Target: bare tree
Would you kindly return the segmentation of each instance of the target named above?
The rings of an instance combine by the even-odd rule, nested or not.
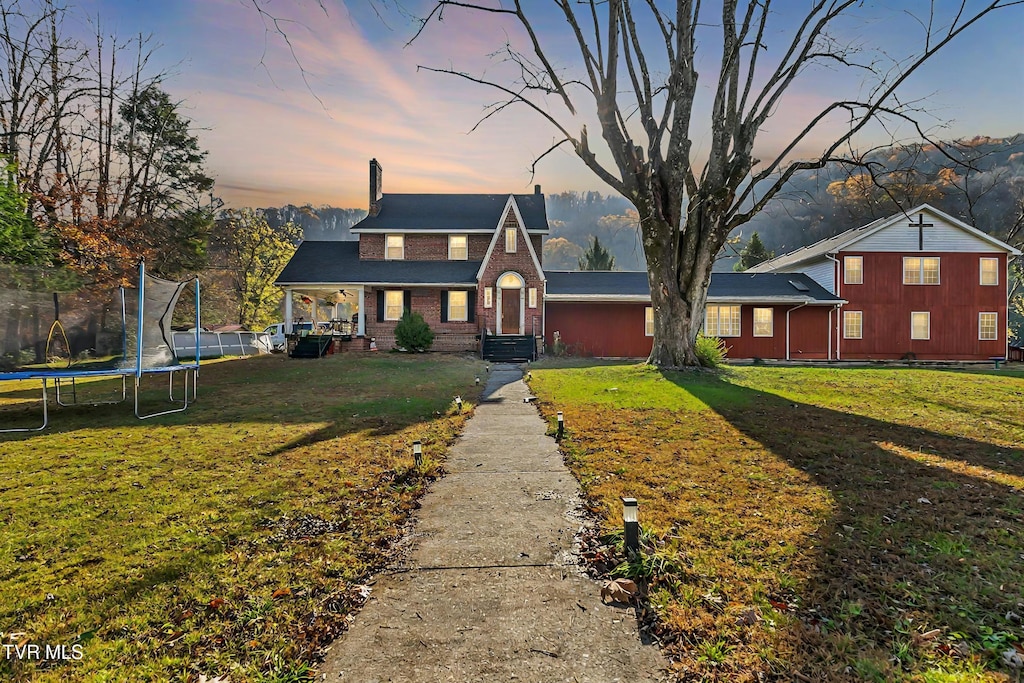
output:
[[[653,347],[648,362],[665,368],[699,365],[693,344],[701,327],[712,266],[729,233],[762,210],[797,170],[821,168],[831,161],[859,164],[852,150],[855,136],[874,120],[909,122],[924,138],[925,132],[914,118],[920,109],[898,98],[899,87],[933,55],[989,13],[1021,2],[998,0],[970,10],[964,1],[948,18],[938,17],[934,2],[922,17],[918,51],[886,63],[881,54],[844,44],[833,35],[839,21],[863,3],[852,0],[815,0],[793,26],[768,26],[780,18],[771,0],[724,0],[715,16],[701,0],[680,0],[666,7],[655,0],[553,0],[579,60],[579,79],[557,67],[555,57],[565,44],[547,44],[520,0],[509,6],[490,6],[462,0],[438,0],[414,39],[449,11],[471,11],[506,17],[517,25],[529,47],[521,52],[508,43],[500,54],[514,68],[516,74],[509,82],[447,68],[420,67],[496,88],[503,96],[485,111],[484,120],[514,105],[526,106],[553,126],[560,136],[533,164],[558,147],[567,143],[591,171],[634,204],[639,214],[655,317]],[[815,65],[863,72],[862,94],[852,99],[838,99],[808,116],[802,129],[765,162],[754,157],[755,142],[802,72]],[[697,134],[698,66],[713,24],[721,34],[710,41],[720,53],[712,73],[710,119]],[[792,161],[793,153],[839,115],[846,119],[846,127],[811,160]],[[606,151],[592,149],[586,126],[570,123],[585,103],[599,124]],[[706,155],[699,156],[693,138],[706,140]],[[769,36],[781,36],[784,44],[769,51]]]

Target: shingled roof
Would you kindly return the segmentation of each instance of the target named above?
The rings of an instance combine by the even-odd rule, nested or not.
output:
[[[775,274],[713,273],[709,287],[708,302],[743,302],[833,304],[842,302],[804,273]],[[650,294],[646,271],[546,271],[547,282],[546,298],[551,301],[586,301],[591,300],[650,301]]]
[[[377,215],[369,216],[353,226],[352,233],[386,231],[493,232],[501,221],[509,194],[385,194],[380,201],[380,210]],[[543,194],[522,194],[513,196],[528,231],[549,232]]]
[[[476,274],[480,266],[481,261],[450,261],[446,260],[420,261],[403,260],[399,261],[359,260],[359,243],[354,241],[303,241],[275,282],[280,286],[336,283],[418,285],[476,285]]]

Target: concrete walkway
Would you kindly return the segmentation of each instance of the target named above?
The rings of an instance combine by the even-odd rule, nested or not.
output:
[[[322,669],[325,681],[376,682],[503,681],[556,682],[658,681],[665,663],[656,646],[640,644],[633,610],[600,604],[599,585],[579,572],[572,554],[579,490],[533,405],[522,403],[528,392],[517,366],[493,365],[483,399],[446,461],[449,474],[431,487],[417,516],[412,548],[403,566],[391,568],[373,587],[373,595],[347,633],[332,645]]]

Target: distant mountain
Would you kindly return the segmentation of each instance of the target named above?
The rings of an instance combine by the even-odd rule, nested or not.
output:
[[[365,209],[344,209],[327,206],[315,207],[308,205],[299,207],[290,204],[283,207],[262,209],[270,227],[275,228],[292,221],[302,229],[304,240],[351,241],[358,238],[350,232],[351,227],[368,215]]]

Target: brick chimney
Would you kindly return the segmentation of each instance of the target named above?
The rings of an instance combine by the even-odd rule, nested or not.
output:
[[[382,168],[376,159],[371,159],[369,165],[369,207],[368,212],[369,216],[374,216],[378,215],[381,207],[382,191]]]

